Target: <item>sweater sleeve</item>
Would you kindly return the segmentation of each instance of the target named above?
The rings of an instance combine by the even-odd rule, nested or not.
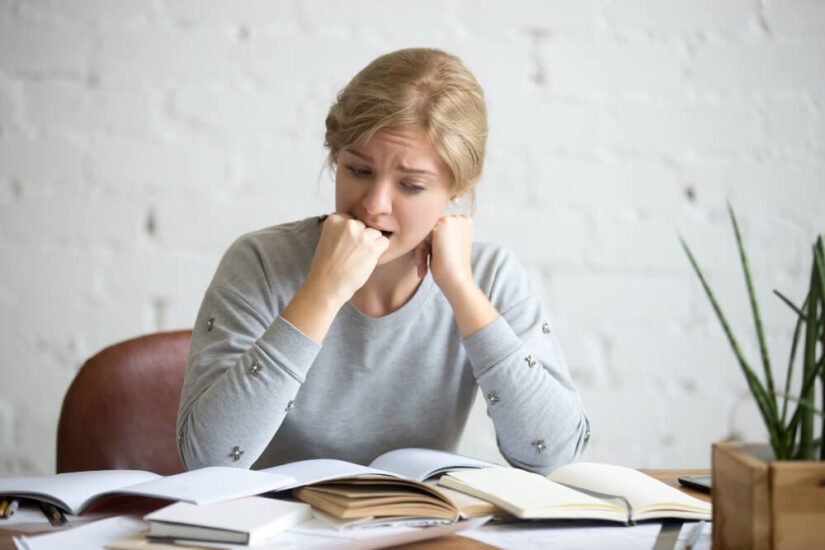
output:
[[[503,250],[498,263],[482,276],[482,288],[487,287],[488,296],[501,315],[498,319],[463,340],[477,381],[485,398],[488,413],[494,424],[499,448],[506,460],[513,465],[545,475],[562,465],[574,460],[584,451],[590,436],[589,421],[570,376],[559,346],[540,301],[521,266]]]
[[[216,464],[249,468],[267,447],[283,421],[320,348],[318,344],[280,316],[266,315],[262,306],[253,306],[254,296],[266,290],[249,286],[243,294],[215,284],[236,280],[255,281],[256,277],[239,278],[226,274],[227,270],[237,270],[239,263],[225,259],[203,300],[193,333],[182,390],[177,422],[178,444],[183,463],[188,470]]]

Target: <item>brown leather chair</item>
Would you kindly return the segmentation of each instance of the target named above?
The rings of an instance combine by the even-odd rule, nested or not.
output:
[[[112,345],[91,358],[83,365],[70,386],[63,401],[57,432],[57,473],[101,469],[140,469],[167,475],[184,471],[176,443],[176,417],[192,330],[151,334]]]

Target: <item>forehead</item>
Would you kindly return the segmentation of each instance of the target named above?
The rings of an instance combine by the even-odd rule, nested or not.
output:
[[[447,167],[438,154],[425,131],[417,126],[406,126],[406,127],[382,129],[369,138],[366,142],[353,144],[343,150],[374,161],[388,161],[392,160],[405,161],[427,164],[429,168],[447,171]]]

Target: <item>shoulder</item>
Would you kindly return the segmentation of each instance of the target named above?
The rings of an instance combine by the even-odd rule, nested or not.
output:
[[[497,244],[485,242],[473,242],[471,261],[474,278],[481,288],[494,303],[499,299],[505,298],[509,300],[525,297],[533,293],[532,285],[526,271],[515,255],[505,247]]]
[[[314,248],[317,240],[318,230],[317,231],[318,216],[276,225],[243,234],[234,241],[227,250],[227,254],[242,253],[252,250],[259,250],[264,254],[270,254],[275,251],[286,251],[291,250],[297,252],[302,251],[308,246]]]
[[[317,216],[301,220],[277,225],[244,234],[239,237],[228,247],[221,260],[210,287],[214,288],[239,289],[257,280],[261,280],[269,285],[274,278],[287,279],[294,277],[301,277],[308,267],[317,244]]]

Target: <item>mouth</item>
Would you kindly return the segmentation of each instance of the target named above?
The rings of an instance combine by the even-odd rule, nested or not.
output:
[[[393,231],[386,230],[379,227],[377,227],[366,222],[361,221],[368,227],[379,231],[380,231],[383,236],[387,238],[389,238],[393,235]]]

